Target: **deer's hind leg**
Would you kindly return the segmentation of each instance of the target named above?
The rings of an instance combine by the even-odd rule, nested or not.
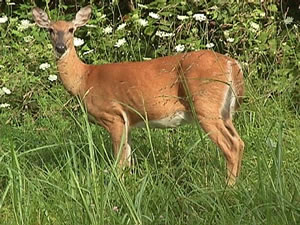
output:
[[[227,169],[227,179],[228,185],[234,185],[238,176],[240,172],[242,156],[243,154],[244,144],[235,129],[232,123],[231,119],[225,121],[221,119],[207,119],[202,117],[198,118],[200,122],[201,126],[215,144],[220,148],[224,155],[226,159]]]
[[[204,90],[206,91],[191,90],[193,95],[193,105],[196,116],[203,130],[208,134],[210,138],[221,150],[225,156],[227,167],[227,181],[228,185],[234,185],[239,174],[240,173],[244,144],[236,130],[232,122],[232,116],[236,100],[232,89],[229,84],[218,82],[213,82],[204,84],[200,90]]]

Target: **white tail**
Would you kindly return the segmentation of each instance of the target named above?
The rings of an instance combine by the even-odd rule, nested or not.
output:
[[[240,170],[244,144],[233,125],[232,120],[232,115],[239,106],[244,92],[243,76],[241,68],[236,60],[212,51],[203,50],[159,58],[143,62],[130,62],[99,65],[92,65],[84,64],[77,56],[73,43],[74,32],[77,28],[86,24],[91,14],[91,6],[83,7],[76,15],[76,18],[71,22],[61,21],[51,22],[44,11],[38,8],[33,8],[33,17],[38,25],[49,30],[54,49],[57,57],[57,64],[61,79],[66,89],[74,95],[80,96],[87,108],[88,112],[98,124],[104,127],[111,135],[115,157],[119,156],[119,164],[122,166],[131,164],[131,151],[128,142],[128,136],[132,127],[142,127],[146,117],[150,124],[155,127],[175,127],[181,124],[196,120],[211,139],[223,152],[227,161],[228,179],[228,184],[233,186]],[[121,140],[125,133],[125,141]]]

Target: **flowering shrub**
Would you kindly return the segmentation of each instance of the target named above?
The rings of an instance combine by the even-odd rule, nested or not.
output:
[[[270,2],[265,10],[260,9],[255,3],[247,5],[232,3],[231,7],[217,1],[211,1],[206,5],[196,3],[173,0],[168,2],[157,0],[144,5],[144,1],[139,1],[134,11],[130,12],[124,21],[114,18],[114,11],[110,10],[108,2],[103,2],[103,8],[94,6],[92,17],[86,27],[77,30],[74,45],[78,47],[79,54],[85,57],[88,63],[99,63],[99,59],[103,62],[130,61],[143,60],[143,58],[154,58],[161,56],[203,49],[211,49],[222,53],[226,53],[234,57],[240,56],[242,60],[261,62],[257,67],[250,63],[243,64],[259,71],[266,70],[266,56],[272,60],[280,60],[292,70],[278,70],[278,76],[289,76],[292,80],[297,78],[298,63],[292,63],[291,41],[283,37],[281,47],[277,39],[277,30],[280,25],[291,26],[292,31],[289,35],[295,34],[299,28],[296,24],[293,17],[287,16],[281,21],[277,19],[278,8]],[[51,49],[50,43],[45,40],[47,33],[40,33],[30,17],[26,14],[19,16],[12,16],[0,13],[0,29],[10,26],[12,36],[22,39],[28,46],[42,41],[46,49]],[[49,63],[43,63],[39,68],[49,74],[55,74]],[[271,82],[272,88],[280,92],[282,88],[278,86],[278,82]],[[266,79],[269,73],[262,73]],[[297,91],[291,95],[299,96]],[[106,52],[110,52],[108,59]],[[243,5],[243,10],[239,9]],[[54,9],[52,12],[58,13]],[[294,39],[299,38],[295,35]]]

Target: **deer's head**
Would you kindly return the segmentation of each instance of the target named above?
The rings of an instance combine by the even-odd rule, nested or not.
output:
[[[60,58],[64,55],[66,55],[73,46],[74,33],[77,28],[85,25],[88,21],[90,17],[91,13],[91,6],[86,6],[78,11],[76,15],[75,19],[69,22],[65,21],[50,21],[46,12],[39,8],[34,8],[32,11],[34,20],[38,26],[49,30],[51,39],[53,47],[57,57]]]

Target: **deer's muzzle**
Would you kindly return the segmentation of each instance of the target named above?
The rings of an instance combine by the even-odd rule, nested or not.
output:
[[[64,54],[67,48],[65,44],[61,43],[57,43],[55,47],[56,51],[61,54]]]

